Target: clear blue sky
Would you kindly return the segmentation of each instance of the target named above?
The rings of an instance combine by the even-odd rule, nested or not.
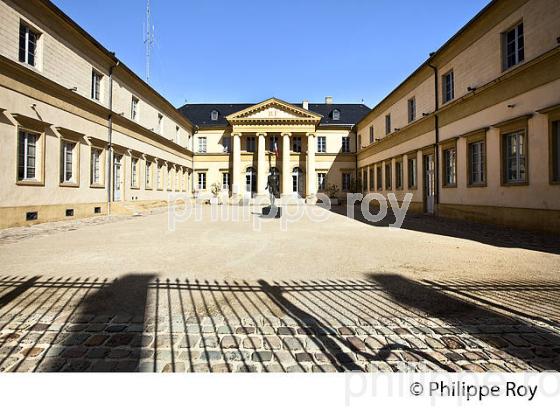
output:
[[[156,36],[152,62],[152,86],[177,106],[190,102],[257,102],[273,96],[292,102],[302,101],[321,102],[326,95],[333,95],[335,102],[364,102],[370,106],[375,105],[424,61],[430,52],[438,48],[487,4],[489,0],[240,0],[152,0],[152,13]],[[145,73],[143,31],[146,0],[54,0],[55,4],[142,77]]]

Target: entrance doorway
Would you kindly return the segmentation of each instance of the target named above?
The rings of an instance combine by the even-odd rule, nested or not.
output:
[[[257,175],[255,170],[253,167],[249,167],[246,171],[246,193],[250,193],[251,197],[254,197],[256,193],[257,189]]]
[[[114,155],[114,164],[113,195],[113,201],[121,201],[121,193],[122,171],[122,155]]]
[[[305,193],[304,192],[304,179],[302,170],[298,167],[293,168],[292,177],[292,191],[298,195],[298,197],[304,197]]]
[[[424,173],[424,179],[423,177],[424,185],[424,212],[430,214],[434,214],[435,198],[435,171],[434,154],[424,155],[424,167],[423,165]]]

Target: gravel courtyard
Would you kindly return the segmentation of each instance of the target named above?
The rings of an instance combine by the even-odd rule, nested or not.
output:
[[[332,212],[316,207],[306,207],[304,217],[282,229],[281,221],[263,219],[256,209],[250,209],[236,221],[214,220],[206,206],[201,218],[179,222],[170,230],[167,210],[156,210],[139,217],[100,217],[82,221],[62,222],[0,231],[0,371],[273,371],[491,371],[560,370],[560,245],[555,237],[420,216],[408,216],[402,229],[388,228],[386,222],[371,224],[342,215],[344,208]]]

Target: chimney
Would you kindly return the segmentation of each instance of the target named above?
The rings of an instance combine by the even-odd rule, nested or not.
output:
[[[333,98],[332,96],[329,96],[325,97],[325,104],[329,104],[329,105],[333,103]]]
[[[303,100],[302,104],[303,108],[303,109],[308,110],[309,108],[308,109],[309,105],[308,100]]]

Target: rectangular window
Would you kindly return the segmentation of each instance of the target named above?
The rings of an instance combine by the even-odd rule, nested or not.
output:
[[[456,181],[457,183],[456,176],[456,148],[450,148],[443,151],[444,167],[444,186],[452,187],[456,186]]]
[[[385,117],[385,131],[386,135],[390,134],[391,132],[391,115],[389,114],[388,113]]]
[[[503,135],[504,163],[504,183],[523,183],[527,182],[526,159],[526,150],[525,131],[518,131]]]
[[[91,153],[91,179],[90,183],[93,185],[101,185],[101,157],[102,151],[96,148],[92,148]]]
[[[198,189],[201,190],[206,190],[206,173],[202,172],[201,172],[199,173],[198,174]]]
[[[167,171],[167,188],[165,188],[169,191],[171,191],[173,186],[173,174],[174,170],[171,165],[170,167],[168,164]]]
[[[326,137],[324,136],[318,136],[317,139],[317,152],[320,153],[326,153]]]
[[[524,42],[523,23],[521,23],[502,34],[502,45],[503,65],[503,69],[506,70],[524,61]]]
[[[342,152],[345,153],[349,153],[350,151],[350,137],[348,136],[343,136],[342,139]]]
[[[62,141],[62,145],[61,156],[62,157],[61,176],[61,183],[74,183],[74,163],[73,159],[74,149],[77,145],[74,143]]]
[[[92,77],[91,94],[91,98],[97,101],[99,101],[101,97],[101,87],[102,75],[95,70],[92,70]]]
[[[376,172],[377,182],[376,187],[378,191],[381,191],[383,186],[382,183],[382,168],[381,166],[377,166],[376,168]]]
[[[322,172],[318,172],[320,173],[317,173],[317,186],[319,191],[324,191],[326,188],[326,173]]]
[[[246,148],[247,152],[255,152],[256,150],[256,138],[254,137],[247,137],[246,142]]]
[[[279,147],[278,142],[278,137],[276,136],[271,136],[269,142],[270,140],[270,144],[269,151],[274,152],[278,151]]]
[[[552,157],[552,180],[555,182],[560,182],[560,120],[556,120],[551,123],[552,129],[552,139],[551,143]]]
[[[369,128],[369,140],[370,144],[374,142],[375,138],[374,133],[374,128],[375,127],[371,126]]]
[[[375,187],[374,182],[374,169],[372,168],[370,168],[369,173],[369,190],[372,191],[373,191]]]
[[[157,180],[156,182],[158,191],[163,189],[163,165],[159,164],[158,163],[157,170]]]
[[[38,147],[39,135],[25,131],[19,131],[18,152],[18,180],[22,181],[31,180],[37,180],[37,163]]]
[[[395,163],[396,171],[396,188],[398,189],[402,189],[403,187],[403,172],[402,161],[398,161]]]
[[[228,172],[224,172],[222,175],[222,189],[225,190],[229,190],[230,182],[230,175]]]
[[[146,161],[145,166],[145,185],[146,189],[150,189],[152,184],[151,176],[152,168],[152,164],[150,161]]]
[[[386,190],[390,190],[392,186],[392,168],[391,163],[389,163],[385,165],[385,188]]]
[[[179,144],[180,134],[180,130],[179,126],[176,126],[175,143]]]
[[[137,188],[138,186],[138,159],[136,158],[131,158],[131,187],[133,188]]]
[[[453,69],[442,76],[442,98],[444,104],[454,99],[454,76]]]
[[[468,145],[469,177],[469,185],[480,185],[484,184],[486,180],[485,169],[485,141],[476,141]]]
[[[207,141],[206,137],[198,137],[198,152],[201,153],[206,153],[207,151]]]
[[[351,180],[351,174],[349,173],[342,173],[342,190],[344,191],[348,191],[350,190]]]
[[[412,189],[417,187],[417,158],[408,158],[408,187]]]
[[[302,148],[301,139],[301,137],[293,137],[292,140],[293,149],[291,150],[294,152],[300,153]]]
[[[222,143],[223,147],[223,152],[225,153],[229,153],[231,149],[231,137],[223,137]]]
[[[158,114],[157,127],[157,133],[161,135],[163,134],[163,116],[162,114]]]
[[[133,96],[132,95],[131,106],[131,119],[135,121],[139,120],[138,119],[139,109],[139,100],[137,97]]]
[[[413,97],[409,99],[407,104],[408,108],[408,122],[410,123],[416,120],[416,104],[415,97]]]
[[[28,26],[23,23],[20,23],[19,46],[19,61],[34,67],[36,66],[36,60],[37,44],[39,35],[33,30]]]

